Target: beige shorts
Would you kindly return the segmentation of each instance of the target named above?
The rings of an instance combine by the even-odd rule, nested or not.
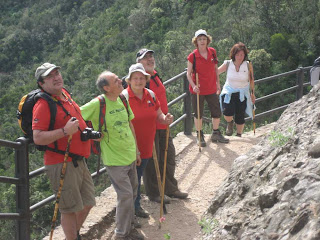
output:
[[[59,203],[59,209],[61,213],[65,213],[76,212],[80,211],[86,206],[95,206],[95,193],[94,186],[91,175],[89,171],[85,161],[83,160],[77,162],[79,166],[76,169],[71,161],[67,163],[66,171],[63,186]],[[60,179],[61,171],[63,163],[52,165],[46,165],[45,168],[46,172],[51,184],[52,189],[57,193],[60,185]]]

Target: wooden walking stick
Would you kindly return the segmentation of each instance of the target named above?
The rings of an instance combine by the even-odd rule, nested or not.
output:
[[[253,130],[255,136],[256,123],[255,125],[255,105],[253,105],[253,111],[252,109],[253,115]]]
[[[159,166],[157,155],[155,144],[154,142],[153,147],[153,157],[155,168],[157,179],[159,193],[161,196],[162,187],[160,171]],[[165,214],[167,213],[167,212],[165,204],[162,206],[161,204],[160,213],[160,220],[161,218],[162,208]],[[159,223],[159,228],[161,228],[161,223]]]
[[[51,230],[50,235],[50,240],[52,240],[56,220],[59,206],[59,201],[61,196],[61,192],[63,187],[67,164],[67,160],[69,156],[69,150],[72,138],[72,135],[70,135],[68,139],[66,150],[65,152],[63,165],[61,171],[60,179],[60,183],[58,191],[56,198],[55,206],[54,210],[54,214],[53,214]]]
[[[199,152],[201,152],[201,141],[200,130],[201,132],[200,127],[200,115],[199,100],[199,93],[197,93],[197,115],[198,125],[197,123],[198,127],[197,125],[198,136],[199,148]],[[196,84],[197,88],[199,88],[199,84],[198,73],[196,73]]]
[[[169,124],[166,129],[166,143],[165,148],[164,161],[163,174],[162,187],[161,196],[161,200],[160,217],[160,225],[163,219],[163,217],[162,219],[163,214],[162,210],[164,205],[164,199],[165,185],[166,173],[167,157],[168,146],[169,136]]]

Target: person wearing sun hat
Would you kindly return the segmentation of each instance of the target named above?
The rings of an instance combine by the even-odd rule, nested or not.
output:
[[[206,141],[205,141],[202,129],[202,118],[204,107],[204,99],[207,103],[211,114],[213,131],[211,137],[211,141],[214,142],[228,143],[229,139],[224,138],[219,129],[218,129],[220,122],[221,113],[219,101],[219,95],[221,91],[218,70],[218,60],[216,50],[208,45],[212,42],[212,37],[203,29],[198,29],[191,41],[195,45],[196,49],[188,55],[187,72],[187,76],[189,83],[189,90],[191,94],[195,125],[197,132],[197,143],[199,140],[199,132],[200,134],[200,143],[202,147],[206,147]],[[198,116],[197,109],[197,94],[199,94],[199,100],[200,116]],[[198,73],[199,85],[196,84],[196,74]]]
[[[61,224],[67,239],[81,239],[79,231],[90,210],[95,204],[94,185],[86,163],[85,158],[89,158],[91,149],[89,141],[81,141],[81,132],[79,129],[85,130],[86,124],[80,114],[80,108],[72,99],[68,92],[64,88],[64,82],[60,72],[60,67],[50,63],[44,63],[36,69],[35,76],[39,87],[58,102],[56,116],[54,126],[52,130],[49,129],[50,123],[50,109],[47,101],[41,98],[37,101],[33,109],[33,117],[32,121],[33,137],[34,143],[38,145],[47,145],[44,155],[44,162],[46,173],[50,181],[53,190],[57,193],[60,183],[60,179],[61,171],[64,160],[64,155],[67,147],[68,137],[72,134],[72,140],[70,144],[69,157],[67,161],[66,173],[64,177],[64,184],[59,203],[59,209],[61,213]]]
[[[147,218],[149,215],[141,206],[140,201],[141,197],[140,193],[141,179],[145,167],[150,159],[152,158],[153,146],[156,130],[156,122],[167,125],[173,122],[173,117],[170,113],[164,114],[160,107],[160,102],[154,92],[146,88],[146,84],[150,81],[150,74],[147,73],[141,63],[137,63],[130,66],[128,76],[127,74],[126,80],[129,86],[122,92],[127,98],[131,107],[135,117],[132,121],[136,135],[137,143],[141,158],[142,161],[140,166],[137,166],[138,184],[138,190],[137,197],[135,201],[135,216]]]
[[[156,64],[154,56],[155,52],[152,50],[146,48],[142,48],[137,52],[136,59],[137,62],[142,64],[147,72],[151,75],[151,80],[147,83],[147,87],[155,93],[161,105],[161,110],[165,115],[168,111],[168,105],[166,93],[166,89],[157,71],[155,70]],[[179,190],[177,179],[175,177],[175,169],[176,165],[175,156],[175,147],[171,136],[169,135],[167,151],[167,156],[165,188],[165,192],[164,203],[166,204],[170,203],[170,197],[184,199],[188,197],[188,194]],[[145,169],[143,177],[145,189],[150,201],[161,202],[160,194],[158,188],[157,179],[155,170],[154,161],[149,161]],[[154,139],[160,171],[163,172],[164,164],[164,157],[166,149],[166,132],[167,126],[158,122],[156,124],[156,134]]]

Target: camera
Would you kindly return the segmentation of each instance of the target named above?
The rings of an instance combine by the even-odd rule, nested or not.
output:
[[[102,137],[102,134],[100,132],[96,131],[95,131],[91,128],[85,128],[83,132],[81,132],[81,141],[86,141],[90,139],[98,139]]]

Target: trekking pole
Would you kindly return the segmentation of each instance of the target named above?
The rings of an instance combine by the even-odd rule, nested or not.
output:
[[[99,181],[100,169],[101,156],[101,152],[100,143],[99,144],[98,150],[99,152],[98,156],[97,169],[96,173],[97,171],[97,183]]]
[[[60,183],[58,191],[56,198],[55,206],[54,210],[54,214],[53,214],[51,230],[50,235],[50,240],[52,240],[56,220],[58,211],[60,196],[61,198],[61,192],[63,187],[67,164],[67,160],[69,156],[69,150],[72,138],[72,135],[70,135],[68,139],[66,150],[65,152],[63,165],[61,171],[60,179]]]
[[[255,122],[255,108],[256,108],[254,104],[253,107],[252,111],[253,115],[253,130],[255,136],[256,123]]]
[[[250,93],[253,94],[254,94],[254,85],[253,68],[252,63],[253,62],[249,61],[249,72],[250,88],[251,88]],[[255,136],[255,130],[256,126],[255,121],[255,110],[256,108],[253,102],[253,107],[252,111],[253,117],[252,116],[253,122],[253,130]]]
[[[159,194],[161,194],[162,185],[161,180],[159,165],[157,157],[157,153],[156,151],[155,144],[154,142],[153,149],[153,157],[156,173],[158,186]],[[160,213],[160,218],[161,220],[162,207],[164,211],[166,213],[167,213],[166,208],[164,203],[163,207],[161,204]],[[161,227],[161,221],[159,224],[159,230]]]
[[[164,204],[164,199],[165,185],[166,173],[167,157],[168,148],[169,134],[169,124],[166,129],[166,141],[165,150],[164,159],[163,174],[162,187],[161,196],[161,200],[160,217],[160,222],[161,224],[163,212],[162,211]]]
[[[198,137],[199,147],[199,152],[201,152],[201,141],[200,130],[201,132],[200,127],[200,115],[199,100],[199,93],[197,93],[197,107],[198,125],[197,123],[198,127],[197,125],[198,131],[197,129],[198,133]],[[198,73],[196,73],[196,84],[197,88],[199,88],[199,84]]]

